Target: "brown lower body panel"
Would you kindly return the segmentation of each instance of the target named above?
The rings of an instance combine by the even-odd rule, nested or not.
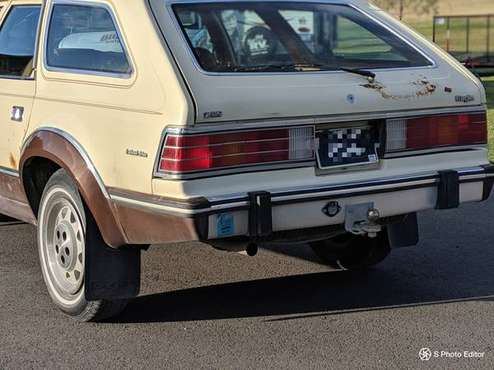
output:
[[[199,216],[195,218],[182,217],[151,212],[138,208],[119,204],[115,204],[118,219],[125,233],[129,244],[136,245],[158,244],[202,240],[207,238],[208,228],[208,216]]]
[[[13,219],[36,225],[35,224],[37,223],[36,219],[33,214],[33,213],[29,204],[16,201],[0,196],[0,206],[1,214],[9,217]]]
[[[22,221],[29,223],[36,224],[36,219],[28,202],[23,189],[20,178],[18,176],[14,176],[0,172],[0,214]]]

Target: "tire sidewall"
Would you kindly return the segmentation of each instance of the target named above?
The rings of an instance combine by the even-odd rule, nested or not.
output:
[[[47,221],[47,211],[52,203],[62,196],[71,203],[77,212],[82,223],[84,234],[86,233],[86,217],[82,200],[76,186],[65,170],[59,170],[49,180],[44,190],[40,203],[38,215],[37,242],[42,274],[49,293],[56,306],[64,312],[72,316],[76,316],[82,313],[86,308],[88,303],[85,298],[85,287],[83,283],[79,291],[73,296],[73,300],[69,300],[61,296],[55,287],[56,283],[52,280],[47,264],[43,243],[44,238],[43,231],[43,223]]]

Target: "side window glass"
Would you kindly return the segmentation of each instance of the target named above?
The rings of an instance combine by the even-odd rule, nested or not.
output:
[[[14,6],[6,17],[0,30],[0,75],[5,76],[9,76],[30,77],[32,70],[32,65],[35,48],[39,17],[40,17],[40,6]]]
[[[106,8],[95,6],[54,4],[52,11],[46,47],[46,61],[48,67],[108,73],[127,74],[131,72],[131,67],[118,33],[116,26],[110,13]]]

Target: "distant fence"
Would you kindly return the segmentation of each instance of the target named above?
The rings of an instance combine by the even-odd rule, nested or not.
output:
[[[473,66],[484,67],[494,67],[494,14],[486,14],[488,15],[452,16],[435,16],[433,22],[433,41],[446,50],[456,58],[462,62],[469,63]]]

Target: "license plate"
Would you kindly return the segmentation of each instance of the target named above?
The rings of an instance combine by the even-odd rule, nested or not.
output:
[[[317,133],[319,148],[317,154],[319,168],[324,169],[339,167],[344,167],[373,164],[379,161],[378,153],[379,145],[378,135],[375,129],[369,126],[363,127],[352,127],[322,130]]]

